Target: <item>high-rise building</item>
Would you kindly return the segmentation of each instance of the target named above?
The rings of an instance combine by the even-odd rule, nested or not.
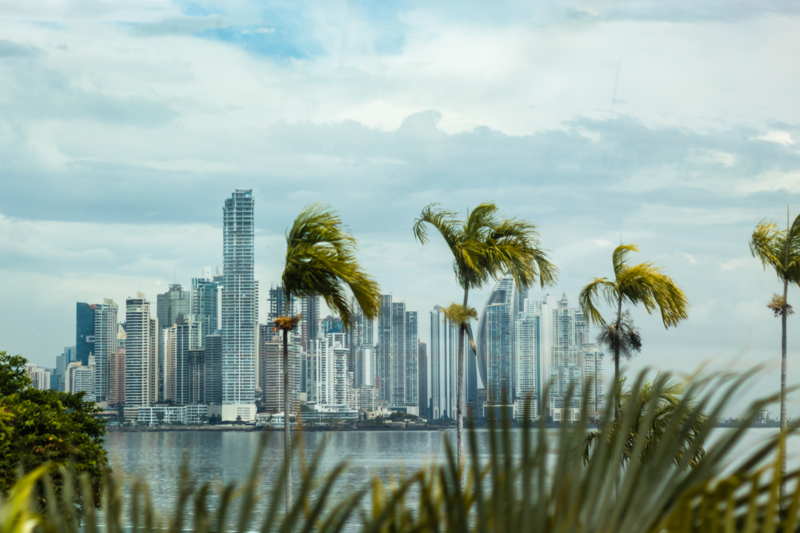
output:
[[[457,359],[458,327],[447,319],[441,307],[437,306],[430,313],[430,341],[429,346],[430,368],[430,390],[432,409],[430,416],[433,419],[440,419],[444,418],[452,420],[456,419],[457,397]]]
[[[513,333],[515,300],[513,280],[507,278],[498,281],[493,290],[482,313],[479,325],[478,340],[479,360],[486,362],[486,402],[495,412],[495,416],[500,416],[498,409],[508,409],[513,404],[514,392],[514,331]]]
[[[95,369],[94,356],[89,356],[88,364],[84,365],[79,361],[73,361],[66,367],[65,382],[66,392],[73,393],[84,393],[84,400],[90,402],[95,401],[94,392],[94,387],[95,379],[94,375]]]
[[[418,316],[417,311],[406,311],[405,316],[405,354],[404,358],[405,368],[404,404],[408,412],[414,414],[418,414],[419,404],[419,354]]]
[[[94,336],[95,318],[94,313],[95,305],[82,302],[77,302],[76,307],[76,356],[75,360],[79,361],[84,365],[88,365],[88,357],[94,353]]]
[[[391,354],[393,341],[392,336],[392,312],[393,308],[391,295],[381,295],[380,307],[378,318],[378,329],[376,363],[376,384],[378,388],[379,401],[389,405],[392,399],[392,385],[390,380],[391,372]]]
[[[176,323],[181,318],[190,314],[190,292],[183,289],[181,284],[177,283],[175,284],[170,284],[168,291],[157,295],[157,316],[159,327],[167,327]]]
[[[118,322],[117,318],[118,310],[117,304],[112,299],[105,299],[103,303],[94,305],[94,342],[95,376],[94,396],[97,402],[107,402],[109,382],[111,378],[110,373],[110,361],[116,352],[117,344]]]
[[[354,381],[356,387],[366,383],[374,386],[376,368],[373,360],[375,356],[373,330],[374,321],[364,316],[354,299],[351,303],[355,311],[350,328],[347,329],[348,345],[350,352],[348,363],[348,370],[354,373]],[[363,358],[368,353],[369,360]]]
[[[321,334],[326,335],[330,333],[341,333],[345,331],[343,322],[341,318],[329,315],[321,320]]]
[[[283,362],[283,344],[280,336],[274,334],[272,324],[264,324],[260,326],[259,345],[259,361],[261,378],[262,400],[265,411],[274,413],[283,411],[283,377],[284,373]],[[294,412],[300,407],[297,395],[300,388],[301,358],[301,347],[296,343],[290,342],[288,346],[289,352],[289,391],[288,396],[290,404],[290,412]]]
[[[25,374],[30,380],[33,387],[40,390],[51,390],[51,378],[53,373],[53,369],[31,364],[25,364]]]
[[[117,323],[117,331],[114,352],[109,360],[109,374],[108,393],[107,400],[109,405],[116,406],[121,406],[125,404],[125,345],[127,336],[123,327]]]
[[[406,358],[407,353],[406,346],[407,339],[406,330],[406,311],[405,304],[400,302],[392,302],[391,337],[391,344],[389,353],[390,363],[390,380],[392,391],[391,401],[390,405],[394,407],[404,407],[406,403],[406,398],[405,394],[407,367]]]
[[[320,298],[317,296],[306,296],[299,299],[300,309],[302,317],[298,326],[301,344],[306,350],[310,350],[313,341],[320,337]]]
[[[288,308],[287,303],[286,295],[282,286],[280,285],[269,288],[269,307],[268,320],[271,324],[278,318],[284,316],[293,316],[296,312],[294,299],[290,297]]]
[[[221,411],[222,399],[222,336],[220,332],[206,335],[204,344],[205,374],[206,402],[210,407],[209,411],[213,414],[219,415]]]
[[[517,361],[515,382],[518,415],[530,419],[538,417],[542,386],[541,372],[542,364],[542,312],[541,303],[527,300],[522,311],[517,313],[515,323],[514,336]]]
[[[427,419],[431,419],[431,404],[429,392],[430,388],[429,373],[429,368],[427,350],[427,346],[425,342],[419,341],[418,354],[418,396],[419,416]]]
[[[313,343],[314,350],[308,354],[308,400],[313,403],[331,405],[347,405],[350,396],[347,366],[347,359],[349,351],[346,345],[346,337],[344,333],[333,333],[317,339]]]
[[[223,204],[223,260],[222,323],[222,399],[221,418],[226,421],[251,421],[255,419],[256,343],[258,312],[258,296],[257,283],[254,278],[254,203],[252,190],[236,190]]]
[[[153,390],[155,383],[153,377],[156,373],[155,362],[155,320],[150,317],[150,304],[141,294],[136,297],[126,299],[125,346],[125,406],[134,408],[148,406],[153,402]]]
[[[201,277],[192,279],[192,285],[190,303],[190,312],[201,325],[203,338],[208,335],[213,333],[220,329],[220,318],[221,292],[223,284],[223,277],[219,275],[212,277]]]
[[[202,349],[202,326],[190,316],[180,316],[174,326],[175,332],[175,369],[174,373],[175,387],[175,403],[179,405],[192,404],[192,374],[190,366],[190,353]]]
[[[187,376],[180,380],[186,386],[185,404],[190,405],[207,404],[205,350],[201,348],[188,350],[186,358],[186,365],[184,371]],[[198,329],[203,328],[199,324]]]

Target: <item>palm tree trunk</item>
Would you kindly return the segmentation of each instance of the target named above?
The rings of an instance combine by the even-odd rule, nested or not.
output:
[[[464,366],[464,348],[466,328],[462,322],[459,326],[458,358],[457,365],[457,405],[456,409],[457,427],[457,456],[459,467],[462,463],[463,451],[463,440],[462,436],[463,428],[463,418],[465,407]],[[463,305],[465,309],[467,308],[468,296],[468,288],[464,289]]]
[[[290,437],[289,402],[289,368],[288,345],[288,336],[289,330],[284,328],[282,332],[283,350],[282,358],[283,376],[282,384],[283,392],[283,409],[284,413],[283,428],[283,449],[284,461],[287,462],[285,494],[284,493],[285,507],[285,512],[288,513],[291,505],[291,470]],[[287,317],[291,315],[291,310],[289,301],[290,296],[287,290],[285,293],[285,308]]]
[[[788,280],[785,279],[783,290],[783,307],[781,315],[781,371],[780,394],[780,428],[782,432],[786,432],[788,424],[786,409],[786,387],[787,365],[787,342],[788,288]],[[784,490],[783,481],[786,475],[786,453],[782,455],[781,468],[780,501],[783,502],[783,492]],[[783,445],[785,451],[785,442]]]
[[[621,407],[621,400],[620,365],[620,360],[621,338],[620,333],[622,317],[622,297],[621,294],[618,298],[617,314],[616,329],[615,333],[617,338],[614,347],[614,378],[613,389],[616,403],[615,412],[615,418],[619,418]]]

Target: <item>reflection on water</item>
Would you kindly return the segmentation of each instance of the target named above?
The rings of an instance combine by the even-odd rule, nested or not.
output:
[[[147,480],[159,508],[168,509],[174,502],[180,464],[185,459],[194,478],[200,482],[224,483],[244,480],[250,469],[251,460],[261,435],[255,432],[187,431],[171,432],[115,432],[108,435],[106,444],[113,466],[127,477],[139,477]],[[455,443],[454,431],[344,431],[340,432],[312,432],[303,435],[303,450],[309,458],[326,441],[327,445],[321,463],[320,471],[324,473],[342,460],[347,460],[350,466],[342,476],[338,485],[340,494],[349,494],[354,489],[363,487],[368,478],[377,475],[385,479],[410,471],[443,462],[445,458],[444,439],[448,438]],[[281,465],[282,447],[282,433],[270,432],[268,438],[263,470],[263,489],[271,488],[274,470]],[[743,453],[752,452],[760,444],[774,434],[775,429],[750,429],[737,449]],[[792,438],[789,448],[792,463],[797,463],[800,455],[800,440]],[[714,436],[719,437],[730,429],[717,429]],[[555,438],[557,430],[550,429],[547,436]]]

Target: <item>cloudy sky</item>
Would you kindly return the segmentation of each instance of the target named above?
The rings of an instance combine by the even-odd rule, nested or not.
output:
[[[257,275],[264,288],[278,279],[283,233],[298,209],[318,200],[335,206],[361,243],[361,260],[385,290],[422,313],[458,298],[446,251],[438,241],[423,247],[414,242],[409,227],[423,205],[435,201],[461,212],[481,201],[495,201],[505,214],[533,221],[561,273],[559,284],[547,291],[574,299],[584,282],[610,272],[610,250],[621,241],[639,243],[641,259],[657,262],[685,289],[691,301],[690,318],[674,330],[664,331],[656,317],[635,314],[645,339],[645,352],[630,365],[689,371],[705,361],[713,368],[743,368],[759,362],[767,365],[761,393],[777,381],[779,323],[764,306],[780,284],[750,256],[747,244],[752,227],[763,218],[785,220],[787,206],[800,211],[800,40],[798,3],[776,0],[493,2],[363,2],[91,0],[73,2],[0,0],[0,303],[0,347],[50,366],[64,345],[74,344],[74,302],[156,293],[221,264],[221,204],[234,188],[253,188],[257,204]],[[789,380],[800,381],[800,368],[793,366]],[[473,300],[481,307],[486,291]]]

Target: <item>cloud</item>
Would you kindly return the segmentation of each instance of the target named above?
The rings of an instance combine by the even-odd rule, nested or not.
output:
[[[5,40],[0,40],[0,58],[29,57],[36,56],[39,52],[35,47],[26,45],[21,45],[11,41]]]

